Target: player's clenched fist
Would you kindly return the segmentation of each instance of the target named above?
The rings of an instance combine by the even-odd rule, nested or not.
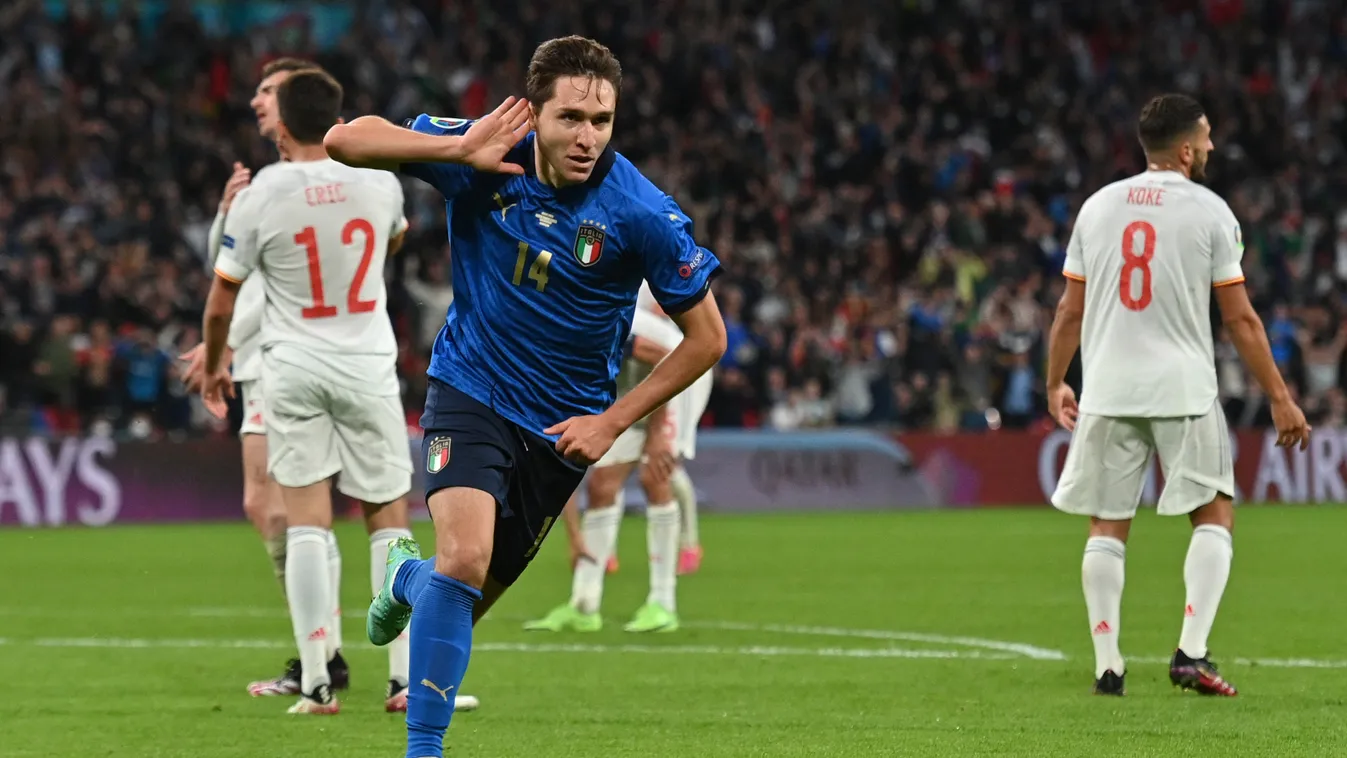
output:
[[[602,415],[591,415],[570,418],[545,430],[544,433],[550,435],[557,434],[561,435],[556,444],[556,450],[571,461],[584,465],[590,465],[598,461],[611,447],[621,430],[614,427],[612,423]]]
[[[1298,446],[1302,451],[1307,448],[1310,436],[1311,428],[1308,424],[1303,412],[1293,400],[1288,399],[1271,403],[1271,411],[1273,422],[1278,434],[1278,446],[1289,447]]]

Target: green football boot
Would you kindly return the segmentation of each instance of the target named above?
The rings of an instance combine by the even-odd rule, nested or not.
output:
[[[412,608],[396,600],[393,594],[393,585],[399,569],[405,562],[422,560],[418,544],[410,538],[399,538],[389,548],[385,580],[379,591],[374,597],[367,612],[366,627],[367,635],[371,643],[377,646],[384,646],[396,639],[409,624]]]
[[[654,602],[648,602],[636,612],[631,621],[624,626],[625,631],[635,633],[648,633],[652,632],[663,633],[674,632],[679,629],[679,620],[677,614]]]
[[[583,613],[569,604],[564,604],[554,609],[541,619],[525,623],[523,628],[527,631],[537,631],[560,632],[566,631],[585,632],[599,632],[602,627],[602,619],[599,613]]]

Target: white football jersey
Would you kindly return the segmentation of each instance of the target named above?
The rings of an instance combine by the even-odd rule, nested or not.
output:
[[[634,311],[632,330],[632,336],[648,339],[668,351],[675,349],[683,339],[682,333],[672,321],[639,307]],[[617,396],[623,396],[648,376],[653,367],[633,357],[628,357],[624,363],[617,378]]]
[[[665,350],[672,351],[683,341],[683,334],[675,322],[660,309],[651,292],[647,283],[643,282],[638,294],[637,307],[633,315],[632,335],[651,340]],[[617,379],[617,393],[619,397],[627,393],[649,375],[654,367],[632,357],[625,361]],[[672,402],[670,407],[690,395],[709,397],[713,380],[712,372],[708,371],[700,377]],[[699,420],[691,420],[694,425]],[[644,423],[643,419],[637,426]]]
[[[324,371],[332,381],[373,394],[397,394],[396,341],[386,309],[386,290],[383,272],[389,239],[402,233],[408,225],[403,212],[403,191],[398,178],[389,172],[349,167],[332,160],[278,163],[261,170],[235,200],[228,217],[216,274],[241,283],[256,271],[262,275],[266,299],[261,328],[262,349],[280,359]]]
[[[262,313],[266,298],[261,277],[252,277],[242,284],[236,298],[234,317],[231,323],[227,343],[233,351],[232,376],[235,381],[241,382],[261,379],[261,347],[260,332]],[[226,214],[218,213],[212,224],[208,240],[208,251],[212,268],[220,253],[226,219]]]
[[[1204,415],[1218,399],[1210,313],[1211,288],[1241,283],[1243,246],[1240,226],[1229,206],[1214,192],[1176,172],[1149,171],[1101,188],[1082,205],[1068,246],[1064,275],[1085,282],[1086,295],[1081,338],[1083,385],[1080,406],[1081,412],[1101,416],[1157,418]]]

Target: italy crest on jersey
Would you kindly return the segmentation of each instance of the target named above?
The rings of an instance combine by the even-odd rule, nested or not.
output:
[[[449,461],[452,441],[450,437],[440,437],[431,441],[426,453],[426,469],[428,473],[433,474],[437,473],[443,469]]]
[[[598,262],[601,256],[606,235],[604,226],[594,221],[586,220],[579,226],[573,250],[576,260],[583,266],[591,266]]]

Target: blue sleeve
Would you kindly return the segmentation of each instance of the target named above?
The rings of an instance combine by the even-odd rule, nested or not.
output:
[[[711,280],[720,273],[720,263],[714,254],[696,243],[692,234],[692,220],[668,197],[656,213],[646,213],[640,224],[642,239],[638,246],[646,279],[653,295],[664,311],[670,315],[685,312],[703,300],[709,291]]]
[[[452,199],[466,190],[475,171],[469,166],[452,163],[403,163],[400,167],[401,173],[420,179],[439,190],[448,199]],[[404,122],[403,126],[417,132],[439,136],[452,135],[456,136],[465,133],[473,122],[465,119],[434,117],[427,114],[422,114],[413,119],[409,119]]]

